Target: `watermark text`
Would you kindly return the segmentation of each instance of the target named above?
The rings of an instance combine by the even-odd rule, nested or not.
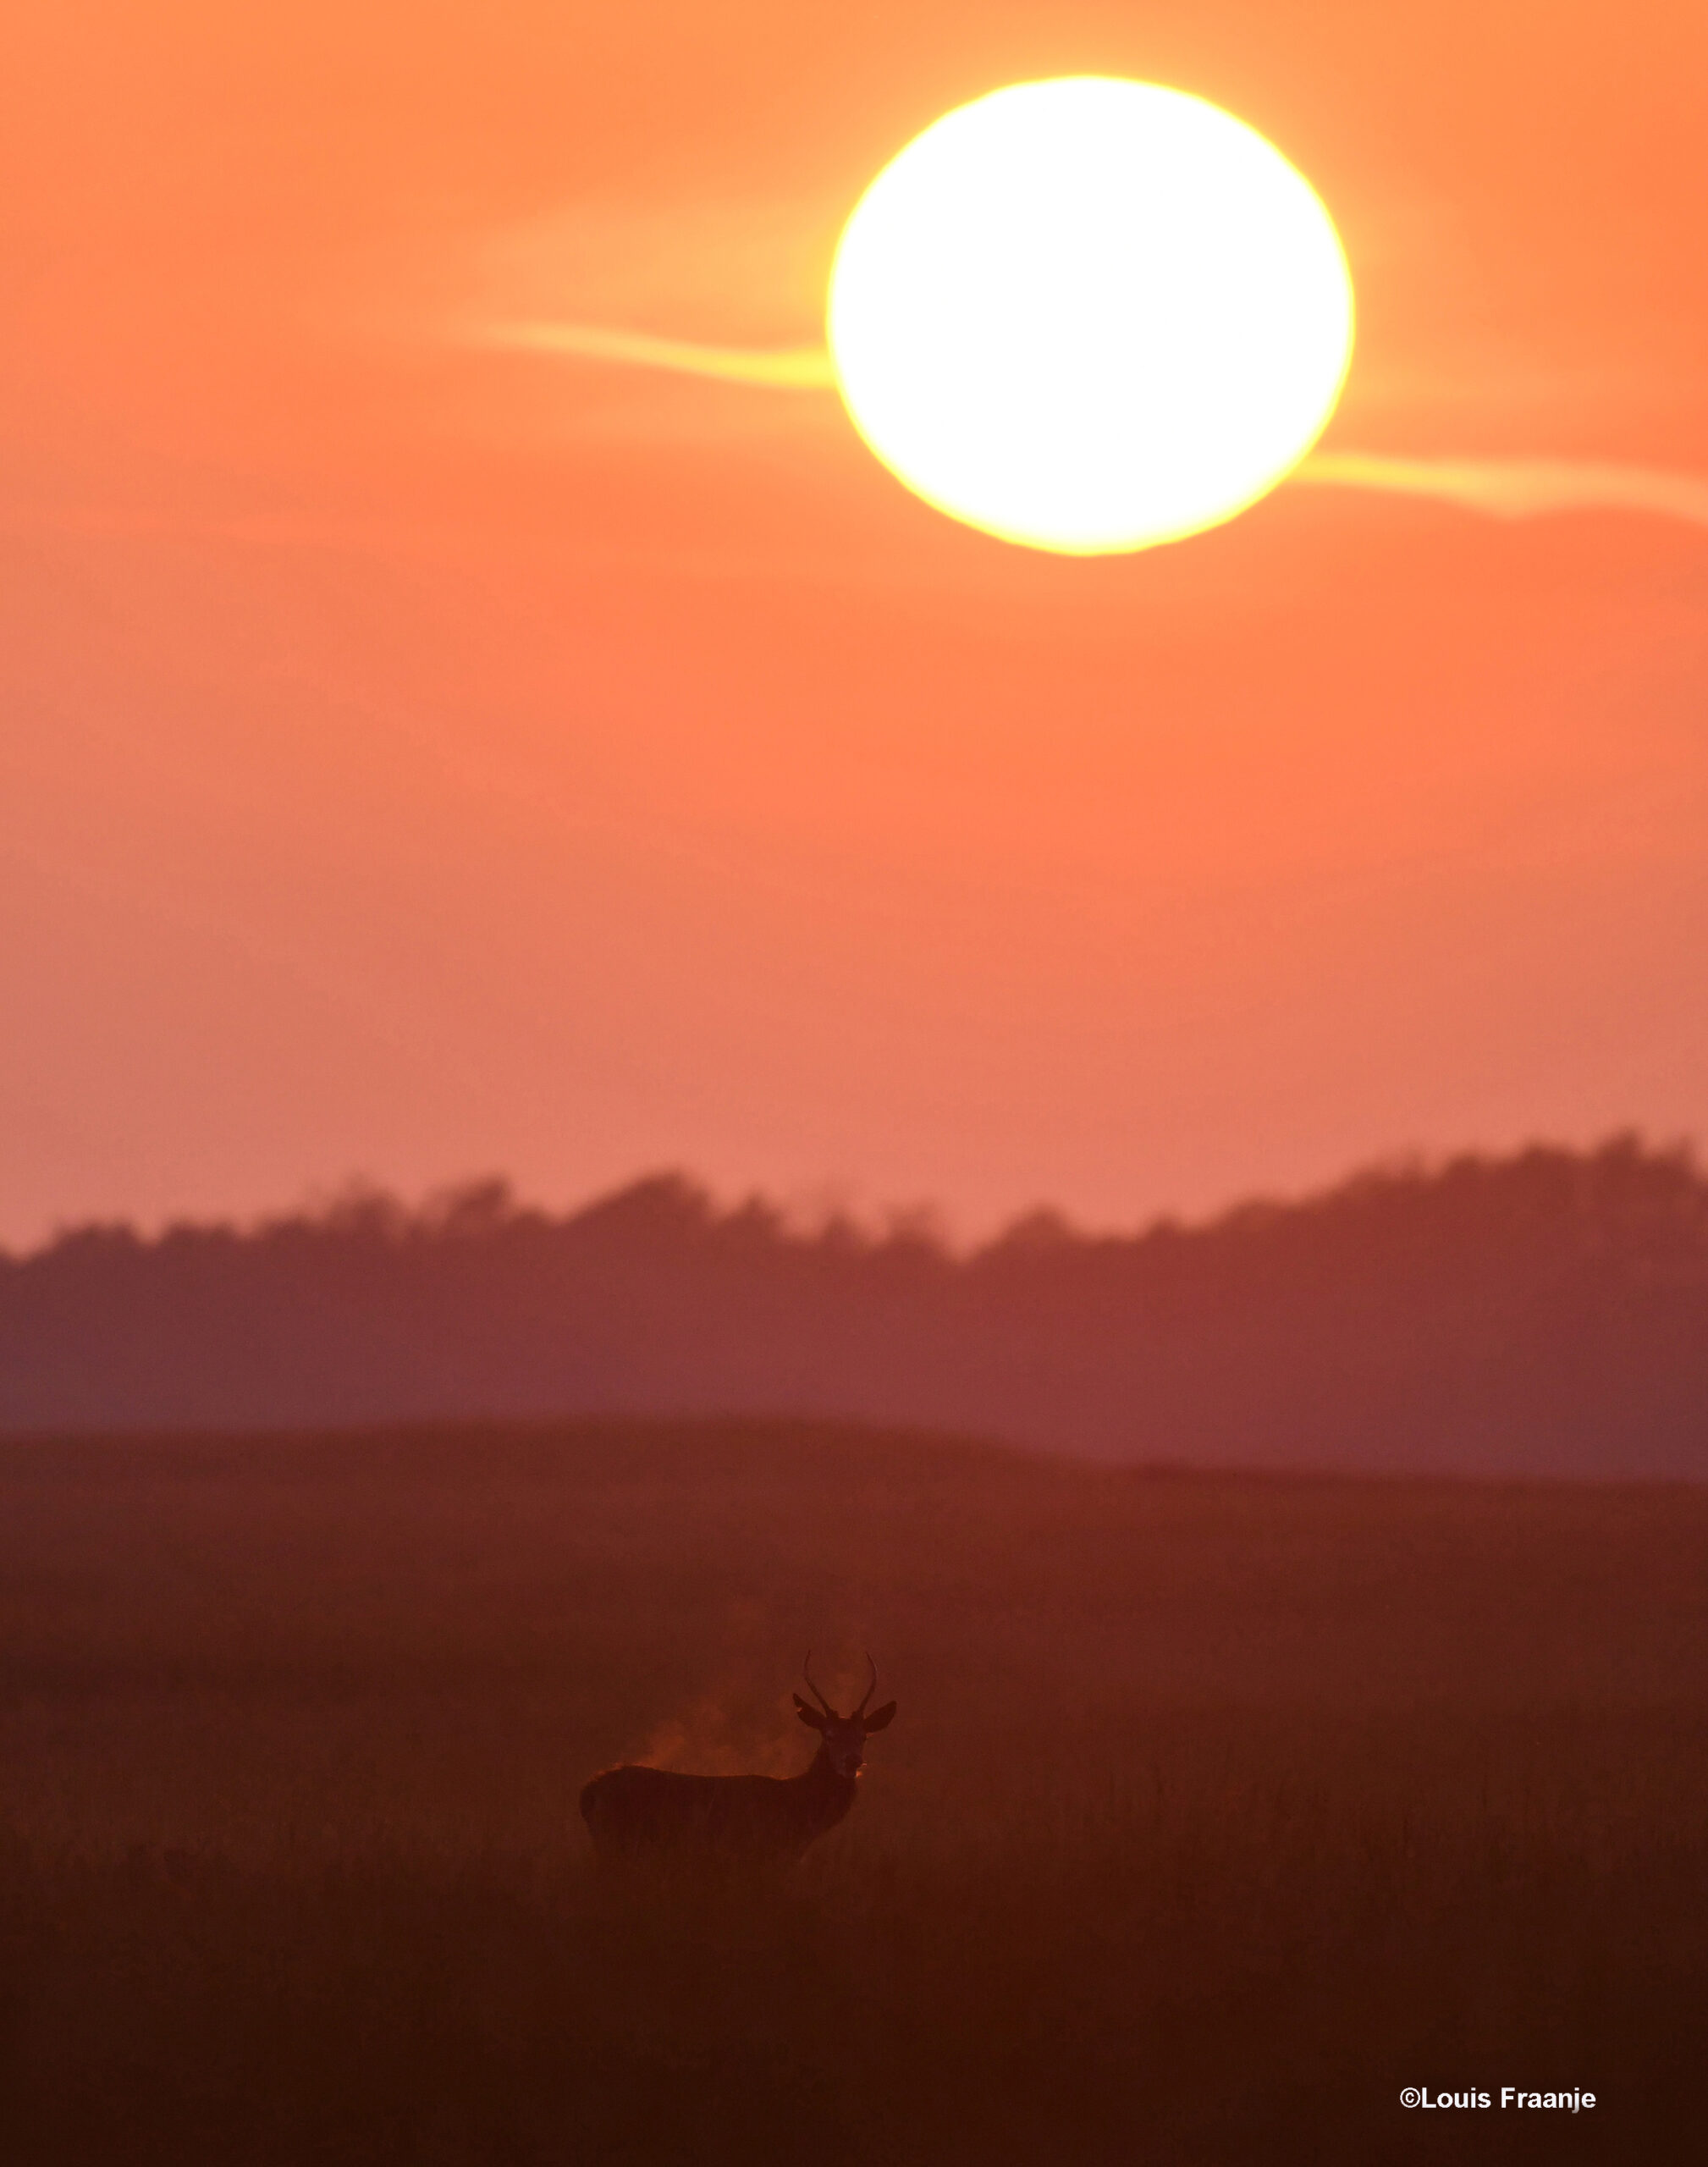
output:
[[[1407,2086],[1399,2095],[1402,2108],[1449,2111],[1487,2109],[1497,2106],[1503,2109],[1580,2112],[1595,2108],[1596,2093],[1575,2088],[1540,2090],[1507,2085],[1491,2090],[1477,2089],[1457,2090]]]

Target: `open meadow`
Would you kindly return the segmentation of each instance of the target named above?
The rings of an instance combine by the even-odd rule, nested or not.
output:
[[[592,1424],[264,1438],[25,1441],[0,1446],[0,2153],[11,2167],[596,2167],[741,2161],[923,2167],[1684,2159],[1702,2142],[1708,1940],[1708,1492],[1698,1488],[1202,1475],[1092,1468],[945,1440],[796,1424]],[[857,1806],[796,1872],[763,1881],[615,1880],[593,1873],[575,1799],[587,1776],[614,1761],[791,1774],[813,1750],[788,1707],[807,1646],[833,1698],[872,1649],[898,1718],[873,1744]],[[1502,2110],[1501,2086],[1595,2092],[1589,2112]],[[1489,2109],[1404,2110],[1406,2085],[1494,2093]]]

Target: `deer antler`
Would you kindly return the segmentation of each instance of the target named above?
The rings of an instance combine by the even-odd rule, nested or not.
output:
[[[874,1662],[868,1650],[866,1653],[869,1673],[868,1687],[858,1706],[853,1712],[851,1720],[857,1721],[863,1718],[868,1705],[876,1687],[878,1676]]]
[[[803,1678],[808,1687],[818,1701],[821,1709],[827,1717],[835,1719],[835,1712],[812,1678],[810,1670],[811,1651],[809,1648],[803,1666]]]

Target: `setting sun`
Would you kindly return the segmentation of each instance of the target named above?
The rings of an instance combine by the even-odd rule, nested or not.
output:
[[[857,427],[878,456],[915,493],[955,517],[1010,541],[1074,554],[1129,550],[1187,535],[1228,519],[1276,485],[1309,449],[1332,412],[1351,356],[1353,298],[1346,261],[1328,212],[1304,179],[1257,132],[1204,100],[1152,84],[1090,76],[1012,85],[950,113],[909,144],[873,181],[847,221],[832,272],[827,330],[840,387]]]

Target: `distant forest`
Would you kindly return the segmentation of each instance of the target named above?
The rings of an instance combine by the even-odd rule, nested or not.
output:
[[[1708,1183],[1689,1154],[1621,1138],[1585,1154],[1551,1148],[1368,1172],[1303,1201],[1250,1203],[1201,1226],[1163,1221],[1132,1237],[1090,1236],[1040,1212],[965,1256],[906,1223],[878,1234],[840,1220],[802,1232],[761,1200],[725,1210],[681,1175],[652,1177],[562,1218],[522,1206],[499,1182],[469,1187],[416,1210],[372,1194],[248,1228],[182,1224],[150,1239],[122,1225],[78,1227],[26,1257],[0,1256],[0,1431],[318,1427],[442,1417],[717,1414],[810,1414],[944,1429],[1111,1459],[1234,1466],[1708,1478]]]

